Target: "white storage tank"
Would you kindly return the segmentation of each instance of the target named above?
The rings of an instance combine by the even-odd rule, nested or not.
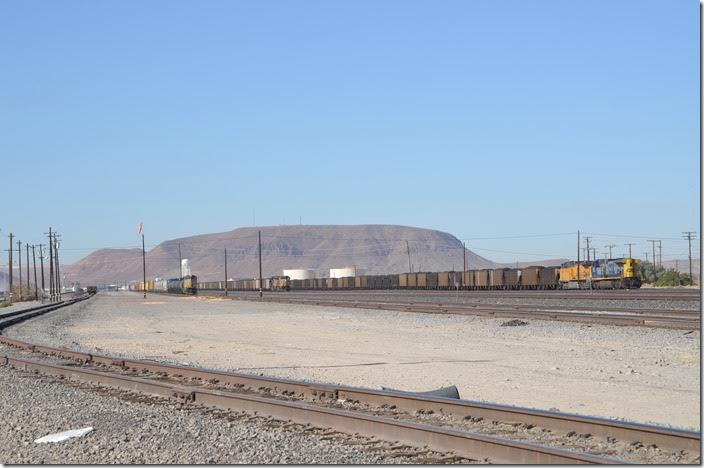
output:
[[[330,269],[330,278],[335,278],[352,277],[363,274],[362,270],[359,268],[353,266],[351,267],[336,268]]]
[[[283,269],[283,276],[288,276],[292,280],[299,280],[310,279],[315,278],[315,270],[311,269]]]

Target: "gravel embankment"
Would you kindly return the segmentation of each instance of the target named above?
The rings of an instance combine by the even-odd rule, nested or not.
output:
[[[225,300],[151,295],[146,301],[135,294],[99,295],[91,300],[8,329],[6,334],[17,339],[93,352],[297,379],[376,388],[383,386],[418,391],[456,384],[462,398],[614,418],[699,430],[699,331],[654,329],[532,320],[525,326],[500,326],[510,319],[498,319]]]
[[[34,307],[41,305],[41,302],[37,301],[28,301],[24,302],[17,302],[12,304],[5,307],[0,307],[0,316],[8,313],[22,310]]]
[[[621,460],[630,463],[665,464],[698,463],[698,454],[681,451],[669,451],[654,445],[646,445],[625,440],[606,439],[575,432],[561,431],[554,431],[537,426],[515,423],[510,420],[502,422],[477,418],[464,418],[460,419],[441,413],[410,413],[385,405],[381,407],[371,407],[367,405],[348,401],[339,401],[335,403],[322,405],[345,410],[360,411],[395,418],[438,425],[465,431],[521,441]],[[396,450],[387,448],[392,444],[381,442],[374,447],[380,457],[386,455],[397,458],[402,458],[412,463],[446,460],[452,454],[432,453],[413,456],[415,449],[409,448],[401,455]],[[75,365],[75,362],[53,356],[29,352],[0,344],[0,353],[15,358],[44,362],[48,364]],[[371,440],[367,438],[352,437],[339,433],[334,436],[345,439],[345,443],[362,443],[367,450],[371,448]],[[94,392],[120,393],[121,392],[91,387]],[[172,381],[185,385],[193,384],[187,378],[183,381],[176,379]],[[470,460],[452,458],[452,462],[466,463]],[[318,429],[310,435],[328,433],[323,429]],[[78,383],[63,380],[63,384],[78,386]],[[263,392],[259,396],[271,397],[271,393]],[[106,371],[103,367],[92,367],[93,370]],[[117,368],[110,368],[112,372],[123,373]],[[141,378],[151,378],[146,374],[140,374]],[[171,404],[171,408],[182,408],[178,405]],[[135,397],[129,394],[129,400],[134,401]],[[231,387],[225,391],[234,391]],[[224,413],[216,410],[216,414]]]
[[[514,291],[498,292],[486,291],[486,296],[479,292],[472,293],[464,292],[457,293],[434,291],[360,291],[348,292],[335,290],[326,292],[296,291],[285,293],[271,293],[280,298],[333,300],[337,299],[387,302],[399,302],[461,304],[514,305],[529,305],[539,307],[568,307],[572,306],[587,307],[597,310],[601,308],[630,308],[652,310],[700,310],[700,301],[678,300],[674,299],[660,300],[590,298],[579,297],[568,299],[557,297],[541,296],[531,297],[531,291],[522,292],[523,297],[512,297]],[[258,295],[253,292],[237,292],[230,293],[254,298]],[[222,291],[202,291],[201,295],[222,295]]]
[[[51,378],[0,367],[0,388],[4,397],[0,399],[2,422],[0,426],[0,463],[7,464],[194,464],[213,463],[224,464],[247,463],[325,464],[342,463],[348,464],[391,463],[401,461],[366,452],[337,440],[326,440],[316,434],[269,424],[263,419],[245,420],[228,418],[162,400],[134,398],[123,394],[119,397],[103,394]],[[35,444],[34,440],[45,435],[90,426],[95,430],[85,436],[56,443]]]

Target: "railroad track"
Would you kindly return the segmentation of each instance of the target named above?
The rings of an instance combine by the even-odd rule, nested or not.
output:
[[[494,463],[614,463],[622,460],[463,431],[442,425],[416,422],[413,417],[402,418],[398,415],[439,414],[459,420],[489,420],[511,425],[536,426],[556,432],[569,433],[632,444],[653,445],[665,450],[699,456],[700,433],[583,416],[462,400],[455,400],[410,393],[321,384],[227,372],[85,353],[59,348],[36,345],[0,336],[0,342],[34,353],[40,353],[74,361],[72,366],[6,356],[3,363],[18,369],[175,399],[187,404],[196,404],[228,410],[242,411],[301,424],[309,424],[351,434],[358,434],[406,444],[419,449],[429,447],[436,451],[451,452],[459,457],[474,460],[488,460]],[[397,410],[395,417],[378,414],[378,408],[393,408]],[[334,403],[351,401],[355,410],[342,409]]]
[[[358,296],[362,294],[368,297],[373,296],[413,295],[428,296],[444,296],[448,298],[454,298],[457,294],[461,299],[474,298],[500,298],[535,299],[549,299],[570,300],[574,299],[595,300],[624,300],[647,301],[677,301],[700,302],[701,298],[701,289],[678,289],[653,290],[646,289],[630,290],[462,290],[458,291],[448,290],[402,289],[378,290],[356,289],[346,290],[342,289],[320,290],[292,290],[284,294],[305,296],[309,295],[346,296]],[[253,290],[250,294],[256,294]]]
[[[91,295],[81,295],[73,298],[32,307],[14,311],[7,312],[0,314],[0,332],[10,326],[40,315],[42,315],[69,305],[88,299]]]
[[[623,459],[576,450],[571,450],[468,430],[463,424],[485,421],[495,424],[526,428],[538,427],[563,437],[594,439],[596,445],[656,446],[669,453],[679,453],[687,463],[700,457],[701,433],[570,414],[430,396],[396,391],[377,390],[297,381],[160,363],[151,361],[99,355],[23,342],[0,335],[0,343],[19,349],[23,356],[6,355],[0,363],[21,370],[177,400],[187,405],[198,405],[268,417],[278,420],[324,428],[336,432],[372,437],[409,447],[412,453],[422,454],[426,450],[452,453],[450,459],[529,464],[622,463]],[[0,328],[6,328],[6,320],[15,324],[20,316],[25,320],[37,316],[38,309],[22,314],[0,316]],[[62,307],[85,298],[78,298],[58,306]],[[56,310],[56,303],[44,308]]]
[[[293,304],[373,309],[435,314],[450,314],[505,318],[517,318],[551,320],[615,325],[652,327],[682,329],[695,329],[700,327],[700,311],[690,310],[641,309],[608,307],[513,305],[470,303],[449,303],[394,301],[375,301],[371,299],[355,298],[321,298],[321,296],[297,297],[271,292],[261,299],[256,295],[234,292],[226,297],[233,299]],[[199,291],[199,296],[211,296],[224,297],[221,291]]]

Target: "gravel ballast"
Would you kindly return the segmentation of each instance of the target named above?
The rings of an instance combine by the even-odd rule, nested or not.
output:
[[[0,429],[0,464],[97,464],[101,463],[142,464],[191,464],[214,463],[224,464],[247,463],[327,464],[336,463],[362,464],[398,462],[399,460],[364,451],[336,440],[325,439],[316,434],[269,424],[264,419],[232,420],[163,400],[142,398],[104,389],[100,392],[83,386],[0,366],[0,386],[3,395],[13,397],[0,399],[2,422]],[[45,435],[90,426],[95,430],[85,436],[54,443],[36,444],[34,440]]]
[[[63,346],[93,353],[110,354],[290,378],[377,388],[384,386],[416,392],[456,384],[462,398],[607,417],[699,430],[699,331],[657,329],[530,320],[525,326],[501,327],[507,320],[475,317],[233,301],[225,299],[150,295],[146,301],[136,294],[101,294],[88,301],[11,328],[6,333],[11,337],[49,345]]]

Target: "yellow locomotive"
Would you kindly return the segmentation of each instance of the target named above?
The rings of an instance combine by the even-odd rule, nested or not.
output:
[[[562,265],[559,274],[559,280],[562,289],[624,289],[639,288],[641,284],[638,268],[639,260],[632,258],[620,258],[616,259],[603,259],[586,262],[568,262]]]

